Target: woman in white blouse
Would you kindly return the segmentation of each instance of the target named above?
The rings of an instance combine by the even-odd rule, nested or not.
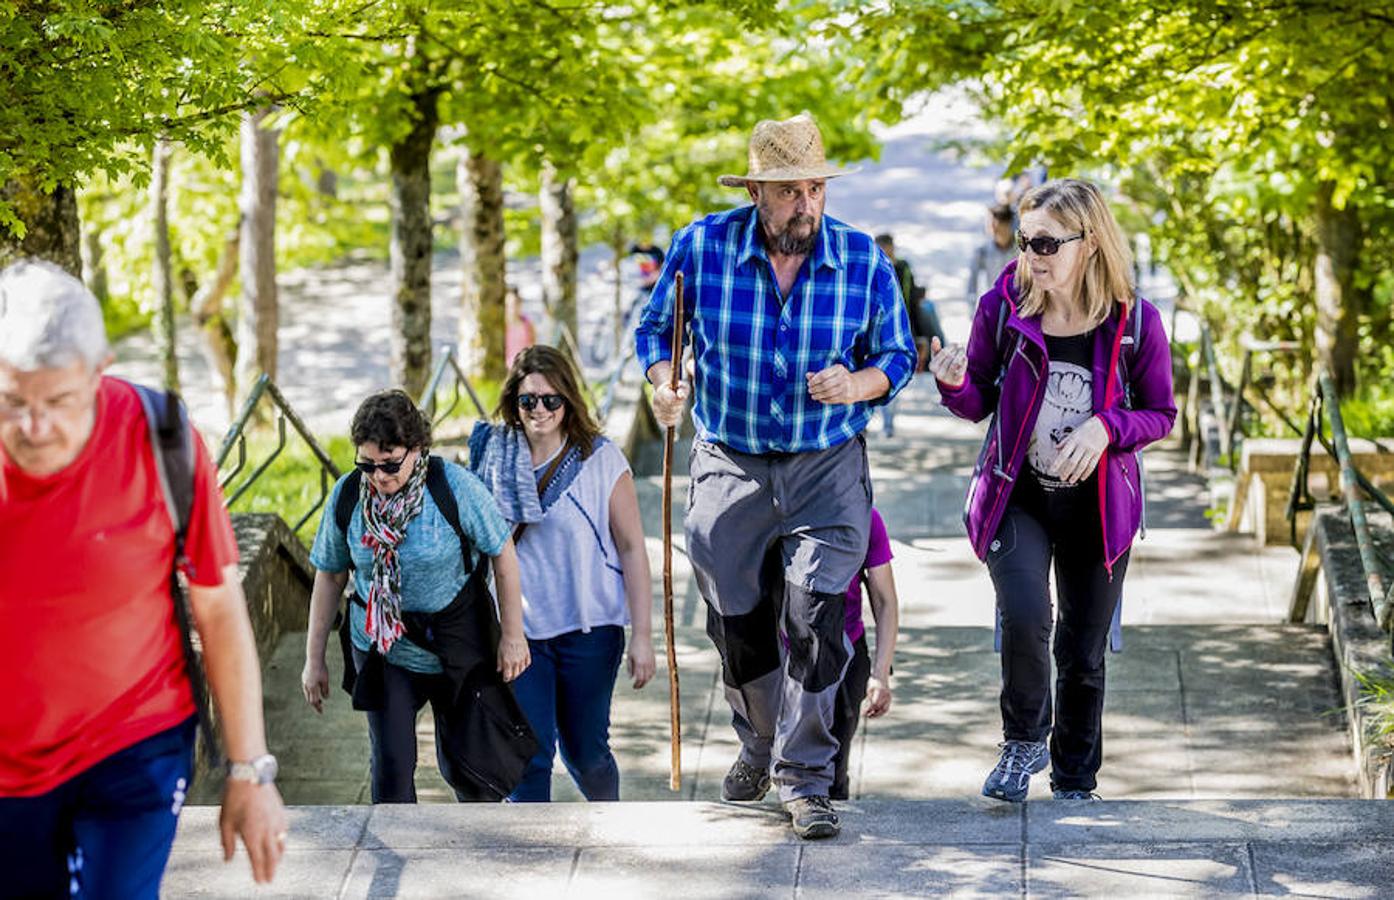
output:
[[[496,414],[502,424],[478,423],[470,439],[471,468],[484,480],[514,531],[522,578],[524,625],[533,663],[512,685],[542,748],[510,798],[514,801],[550,801],[552,760],[559,744],[563,762],[582,793],[590,800],[618,800],[620,772],[609,746],[610,705],[624,646],[624,625],[631,626],[627,669],[637,689],[655,674],[650,573],[634,481],[623,452],[600,433],[585,404],[575,370],[567,358],[553,347],[538,345],[524,350],[514,361],[504,385]]]

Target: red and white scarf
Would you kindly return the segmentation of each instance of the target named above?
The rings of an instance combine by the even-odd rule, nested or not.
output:
[[[377,651],[385,656],[405,630],[401,615],[401,566],[398,547],[405,538],[408,524],[422,511],[428,462],[428,452],[423,448],[405,485],[392,495],[383,495],[373,487],[371,478],[361,478],[360,498],[364,527],[362,544],[373,552],[373,561],[369,589],[366,601],[366,633]]]

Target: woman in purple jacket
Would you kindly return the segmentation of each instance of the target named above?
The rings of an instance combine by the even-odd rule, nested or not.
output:
[[[1106,648],[1111,621],[1120,598],[1131,543],[1143,513],[1138,450],[1169,433],[1176,415],[1168,341],[1157,309],[1134,293],[1127,244],[1097,187],[1084,181],[1062,179],[1044,184],[1025,195],[1020,204],[1019,257],[980,300],[967,347],[933,345],[930,365],[948,410],[973,422],[994,415],[968,490],[964,518],[974,551],[989,565],[1002,629],[1002,710],[1004,740],[999,761],[984,783],[983,795],[1015,803],[1026,799],[1030,776],[1050,766],[1055,799],[1092,799],[1101,760]],[[1049,678],[1052,623],[1057,673],[1053,721]],[[1060,614],[1054,624],[1047,576],[1054,565]]]

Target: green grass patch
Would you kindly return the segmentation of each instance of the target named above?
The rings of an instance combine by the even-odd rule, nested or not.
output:
[[[317,458],[294,430],[289,430],[286,445],[230,508],[231,512],[276,513],[292,526],[310,511],[314,510],[296,534],[308,545],[312,541],[334,480],[328,473],[321,479],[322,466]],[[246,464],[227,486],[225,492],[228,497],[241,488],[255,469],[270,458],[278,443],[273,433],[248,435]],[[343,473],[353,465],[354,449],[347,435],[335,435],[322,440],[321,446]],[[221,471],[225,475],[236,465],[237,455],[235,449]]]
[[[1374,672],[1351,671],[1360,686],[1360,698],[1358,702],[1370,716],[1367,726],[1367,738],[1386,746],[1394,746],[1394,667],[1387,664]]]

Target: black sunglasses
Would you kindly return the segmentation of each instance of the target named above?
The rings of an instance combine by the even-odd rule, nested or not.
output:
[[[1040,236],[1028,239],[1018,230],[1016,241],[1019,249],[1023,253],[1029,248],[1036,254],[1040,256],[1048,256],[1055,255],[1059,250],[1061,245],[1084,237],[1084,232],[1065,238],[1057,238],[1049,236]]]
[[[396,475],[405,463],[406,457],[404,453],[403,458],[376,463],[369,461],[355,460],[355,467],[364,474],[370,476],[379,469],[387,475]]]
[[[566,400],[562,395],[554,393],[542,394],[522,393],[517,396],[517,406],[526,411],[532,411],[540,401],[546,411],[554,411],[560,408]]]

